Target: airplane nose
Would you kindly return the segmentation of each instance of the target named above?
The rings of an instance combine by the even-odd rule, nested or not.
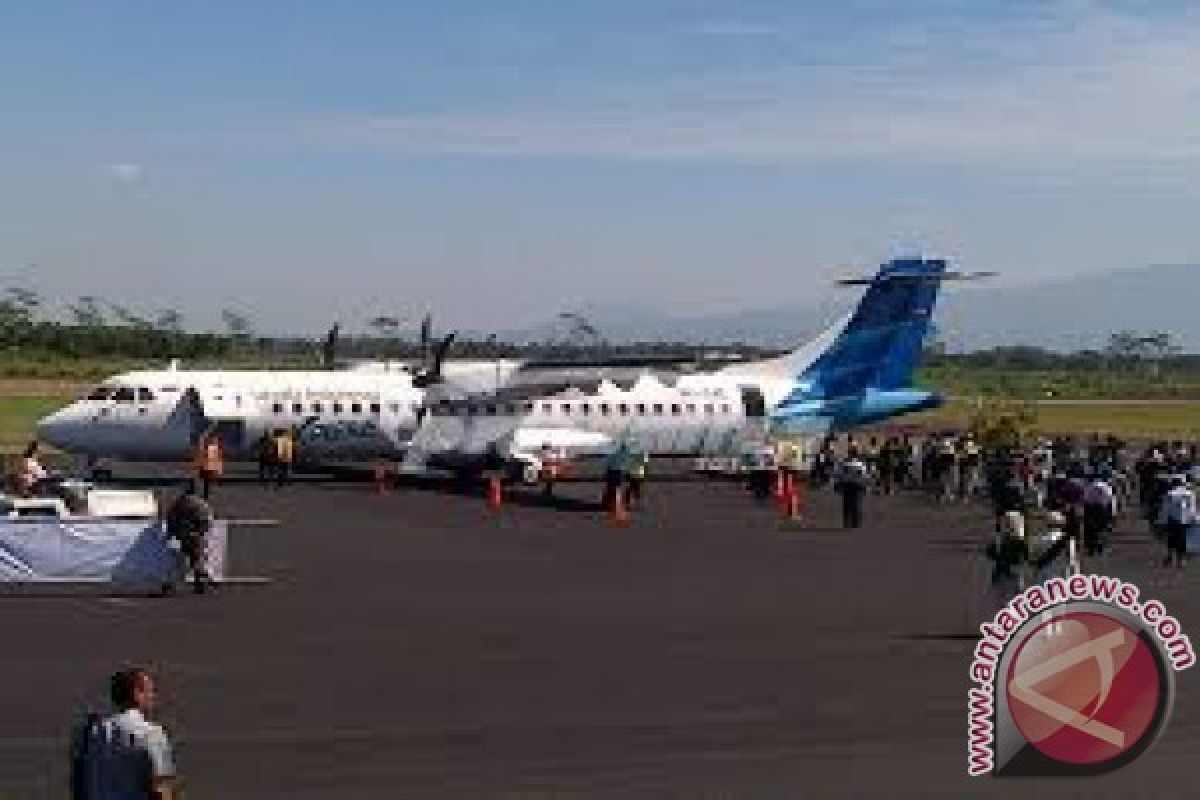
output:
[[[62,450],[69,450],[76,424],[75,413],[69,408],[64,408],[45,417],[36,424],[36,431],[38,439]]]

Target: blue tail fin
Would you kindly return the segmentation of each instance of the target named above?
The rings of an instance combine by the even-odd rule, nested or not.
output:
[[[909,386],[931,323],[932,314],[946,268],[945,260],[897,259],[884,264],[869,286],[856,310],[838,336],[797,378],[801,385],[784,401],[783,405],[806,400],[835,398],[862,393],[868,389],[891,390]]]

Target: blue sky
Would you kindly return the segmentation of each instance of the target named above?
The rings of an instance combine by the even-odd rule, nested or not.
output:
[[[826,293],[828,278],[913,247],[957,259],[967,268],[1002,270],[1010,282],[1152,263],[1200,262],[1200,13],[1178,2],[716,2],[284,2],[41,2],[0,6],[0,275],[62,300],[93,293],[141,310],[181,307],[194,328],[214,325],[224,305],[244,309],[265,330],[318,330],[334,317],[350,325],[381,312],[412,319],[431,308],[447,323],[488,329],[519,327],[583,305],[661,306],[679,314],[804,303]]]

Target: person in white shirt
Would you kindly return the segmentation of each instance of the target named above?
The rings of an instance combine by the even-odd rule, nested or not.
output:
[[[1186,563],[1186,549],[1187,531],[1197,520],[1197,500],[1194,492],[1183,475],[1177,475],[1171,478],[1171,487],[1163,499],[1160,509],[1158,522],[1166,532],[1167,554],[1162,566],[1170,566],[1173,561],[1177,568],[1183,568]]]
[[[1100,556],[1107,550],[1110,536],[1118,511],[1116,495],[1110,482],[1110,471],[1106,468],[1102,468],[1085,488],[1083,499],[1083,515],[1084,545],[1087,556]]]
[[[170,743],[163,728],[148,719],[154,708],[156,699],[154,682],[149,672],[141,668],[131,668],[115,673],[111,679],[110,693],[114,711],[107,716],[91,715],[73,737],[71,757],[72,800],[173,800],[176,796],[176,772]]]

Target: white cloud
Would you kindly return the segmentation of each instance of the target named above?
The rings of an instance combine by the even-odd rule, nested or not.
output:
[[[126,185],[132,185],[140,183],[145,175],[145,167],[141,164],[130,162],[116,162],[105,165],[104,172],[113,182]]]
[[[574,102],[539,102],[535,96],[519,107],[453,110],[442,113],[383,115],[321,122],[302,131],[308,141],[324,145],[394,149],[399,151],[504,155],[726,160],[806,163],[850,160],[1011,168],[1082,167],[1200,166],[1200,17],[1190,14],[1151,18],[1122,16],[1088,5],[1067,4],[1053,17],[960,26],[945,25],[894,31],[877,53],[862,54],[856,41],[838,59],[646,82],[637,88],[582,87]]]

